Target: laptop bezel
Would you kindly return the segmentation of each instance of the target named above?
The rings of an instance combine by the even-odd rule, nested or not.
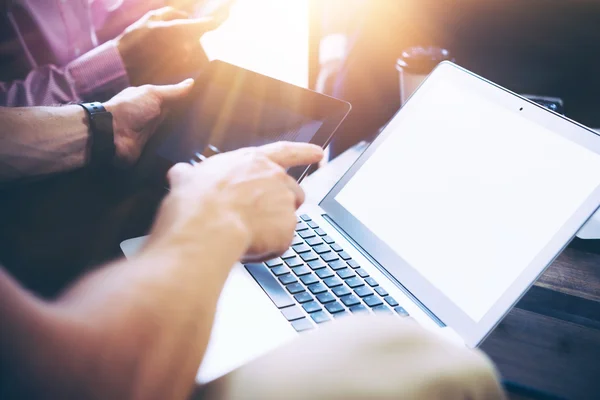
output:
[[[323,199],[319,205],[334,222],[366,253],[375,260],[401,283],[404,288],[420,301],[443,322],[457,332],[469,347],[477,347],[535,282],[544,271],[569,243],[579,229],[592,215],[600,203],[600,185],[595,190],[546,246],[524,270],[516,280],[479,322],[475,322],[407,264],[404,260],[356,219],[335,200],[337,194],[385,140],[390,135],[394,133],[402,118],[402,108],[390,121],[381,133]],[[469,84],[469,90],[474,90],[499,106],[508,108],[599,155],[600,155],[600,136],[595,132],[561,115],[557,114],[464,69],[450,62],[444,62],[439,65],[425,81],[420,88],[425,88],[429,85],[434,85],[437,79],[452,79],[456,84]],[[423,95],[424,91],[419,88],[413,97]]]

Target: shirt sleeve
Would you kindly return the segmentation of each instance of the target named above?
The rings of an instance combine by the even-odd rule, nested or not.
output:
[[[52,105],[83,101],[105,101],[130,85],[129,80],[122,60],[114,42],[108,42],[75,59],[63,68],[52,65],[45,65],[34,69],[23,80],[7,82],[0,82],[0,106],[33,106]]]

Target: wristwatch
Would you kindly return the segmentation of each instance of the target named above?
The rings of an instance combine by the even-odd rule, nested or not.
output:
[[[79,105],[85,109],[88,116],[91,134],[90,159],[90,165],[95,168],[111,165],[114,159],[116,149],[114,143],[113,120],[112,114],[106,110],[100,102],[93,102],[91,103],[80,103]]]

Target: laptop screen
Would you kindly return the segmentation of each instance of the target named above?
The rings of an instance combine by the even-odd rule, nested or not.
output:
[[[600,185],[600,155],[585,146],[536,121],[524,112],[478,90],[479,81],[513,100],[517,97],[469,75],[478,84],[452,79],[442,79],[441,72],[429,79],[386,128],[383,134],[328,196],[321,206],[344,228],[349,227],[351,236],[412,293],[426,295],[420,300],[435,313],[439,304],[429,304],[427,298],[452,304],[455,311],[475,325],[482,320],[572,219]],[[562,121],[559,117],[544,112],[546,118]],[[576,223],[581,226],[591,211]],[[358,227],[366,233],[354,235]]]

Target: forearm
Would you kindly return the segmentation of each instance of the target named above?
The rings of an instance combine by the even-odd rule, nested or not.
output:
[[[84,101],[105,101],[130,85],[129,80],[122,59],[114,41],[110,41],[91,50],[70,62],[66,66],[42,65],[30,71],[24,79],[20,80],[0,82],[0,106],[17,107],[49,106]]]
[[[88,276],[74,286],[54,304],[43,306],[43,325],[37,328],[40,336],[27,342],[26,350],[30,377],[46,395],[52,393],[49,397],[170,399],[185,398],[192,388],[195,376],[207,345],[219,294],[231,268],[245,250],[245,238],[234,233],[226,235],[213,231],[201,236],[193,247],[164,247],[161,242],[148,248],[134,261],[117,263]],[[45,355],[40,361],[38,354]]]
[[[86,161],[90,135],[87,117],[84,109],[76,104],[62,107],[4,108],[0,108],[0,182],[22,178],[72,170],[83,166]]]

